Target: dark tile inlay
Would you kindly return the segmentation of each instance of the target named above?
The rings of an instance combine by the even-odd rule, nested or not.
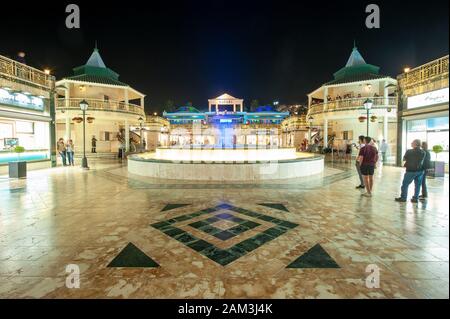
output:
[[[130,243],[108,264],[107,268],[108,267],[141,267],[145,268],[154,267],[159,267],[159,264],[157,263],[138,248],[134,244]]]
[[[298,224],[279,219],[263,214],[256,213],[245,209],[226,204],[222,204],[212,208],[203,209],[197,212],[183,215],[163,221],[152,224],[151,226],[182,243],[188,247],[219,264],[224,266],[230,263],[276,238],[293,228],[297,227]],[[241,218],[234,215],[234,212],[262,220],[270,222],[275,226],[268,229],[238,243],[227,249],[222,249],[207,241],[199,238],[188,232],[178,228],[173,225],[180,221],[183,221],[203,215],[211,214],[219,210],[225,209],[233,213],[222,213],[210,216],[203,220],[190,223],[189,226],[202,231],[217,238],[225,241],[233,237],[238,236],[249,230],[260,226],[259,223]],[[231,221],[238,224],[226,230],[215,227],[211,224],[221,220]]]
[[[299,257],[285,268],[341,268],[330,255],[324,250],[320,244],[316,244],[315,246],[310,249],[305,253]]]
[[[275,209],[280,210],[287,212],[289,212],[289,211],[283,204],[275,203],[260,203],[257,205],[260,205]]]
[[[161,211],[161,212],[166,211],[167,211],[178,208],[190,205],[191,204],[167,204]]]

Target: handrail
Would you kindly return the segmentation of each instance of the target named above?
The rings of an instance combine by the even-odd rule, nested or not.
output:
[[[86,100],[89,105],[89,110],[95,110],[112,111],[133,113],[141,116],[145,116],[145,112],[143,107],[130,103],[126,103],[121,101],[111,100],[106,101],[101,99],[93,99],[71,98],[68,99],[64,98],[58,98],[56,105],[56,109],[80,109],[79,105],[82,100]]]
[[[51,89],[53,88],[54,77],[53,76],[42,71],[27,65],[19,62],[0,55],[0,74],[16,78],[30,83],[35,84]]]
[[[363,109],[364,107],[364,103],[369,97],[362,97],[360,98],[354,98],[338,100],[329,101],[326,103],[322,103],[314,104],[309,107],[309,114],[314,114],[326,112]],[[372,107],[377,108],[385,108],[383,107],[396,108],[397,106],[397,97],[370,97],[373,103]]]

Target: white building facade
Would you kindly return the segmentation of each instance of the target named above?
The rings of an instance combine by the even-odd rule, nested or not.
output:
[[[310,124],[320,135],[320,142],[323,146],[336,149],[342,148],[342,144],[351,142],[356,143],[359,135],[368,135],[374,138],[377,142],[385,139],[389,145],[388,160],[394,163],[397,140],[397,95],[396,91],[397,83],[396,79],[380,74],[378,66],[367,64],[355,46],[346,65],[334,74],[334,79],[326,83],[308,95],[308,114],[307,119]],[[371,106],[368,119],[364,103]]]
[[[85,65],[74,68],[74,75],[57,81],[56,86],[59,97],[56,102],[56,138],[73,139],[75,146],[75,154],[80,155],[83,145],[82,137],[83,131],[82,114],[79,104],[84,99],[89,105],[86,115],[87,120],[86,127],[86,149],[90,151],[91,147],[91,142],[93,135],[97,140],[96,151],[100,154],[117,153],[120,147],[125,147],[128,152],[132,143],[139,143],[138,132],[129,131],[131,127],[139,127],[140,121],[145,121],[144,102],[145,95],[128,85],[118,80],[119,74],[106,67],[97,49],[96,48]]]

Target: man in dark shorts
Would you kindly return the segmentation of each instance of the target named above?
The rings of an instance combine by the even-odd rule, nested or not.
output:
[[[357,159],[355,163],[355,165],[358,175],[360,182],[360,183],[357,187],[356,185],[356,189],[364,189],[365,187],[364,183],[364,179],[361,173],[360,164],[357,157]],[[355,145],[359,152],[365,145],[364,143],[364,139],[365,137],[361,135],[358,138],[359,147]]]
[[[395,199],[395,201],[402,202],[406,202],[407,200],[408,187],[414,180],[415,188],[414,195],[410,201],[417,204],[424,171],[424,161],[426,154],[421,148],[421,141],[416,139],[411,144],[412,149],[407,150],[403,158],[404,162],[404,166],[406,169],[403,180],[401,188],[401,196]]]
[[[361,174],[363,175],[366,192],[361,195],[368,197],[372,197],[373,182],[373,178],[374,172],[378,158],[378,150],[374,146],[370,145],[372,138],[368,136],[364,138],[365,146],[359,150],[358,161],[360,164]]]

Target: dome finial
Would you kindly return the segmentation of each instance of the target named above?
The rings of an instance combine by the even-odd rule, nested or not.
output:
[[[97,51],[98,51],[97,40],[95,40],[95,46],[94,50]]]
[[[354,42],[353,49],[357,49],[356,45],[356,41],[354,38]]]

